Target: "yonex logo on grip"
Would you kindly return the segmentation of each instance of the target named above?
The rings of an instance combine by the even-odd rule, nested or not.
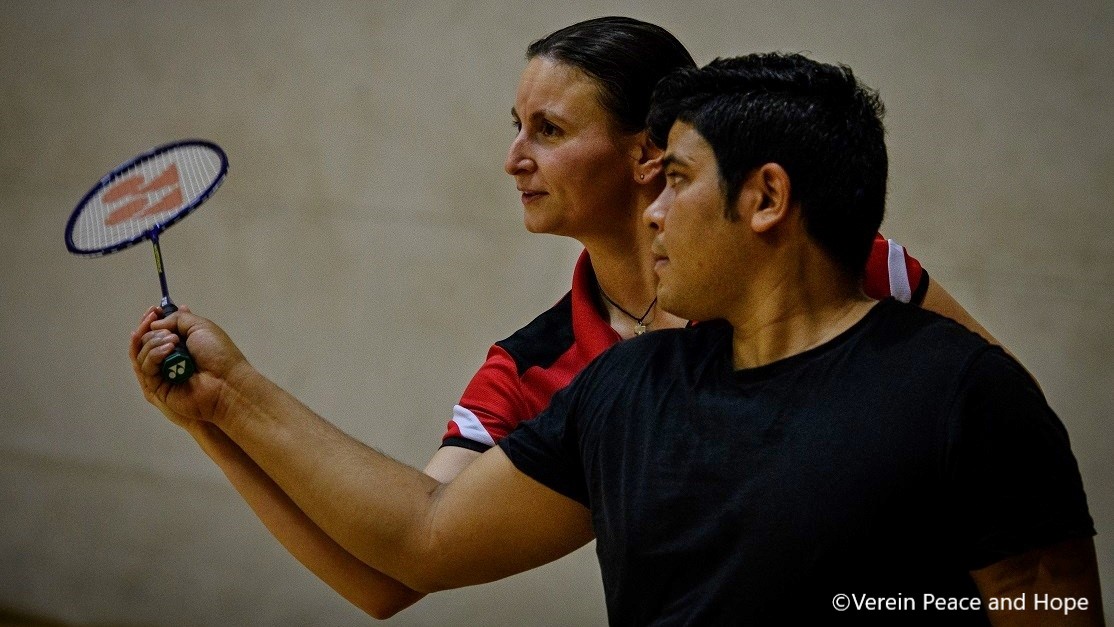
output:
[[[185,374],[186,370],[186,365],[184,361],[180,361],[172,366],[169,370],[167,374],[168,378],[174,379],[181,375]]]
[[[137,217],[147,217],[176,208],[183,203],[178,169],[176,163],[171,163],[164,171],[156,175],[148,182],[141,173],[122,179],[107,188],[103,194],[102,201],[107,205],[125,202],[110,213],[104,221],[105,226],[113,226]]]

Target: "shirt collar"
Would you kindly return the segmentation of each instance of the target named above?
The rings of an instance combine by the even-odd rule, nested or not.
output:
[[[585,248],[580,255],[574,270],[571,293],[573,325],[573,332],[579,346],[593,357],[620,341],[620,336],[600,312],[597,295],[597,282],[588,252]]]

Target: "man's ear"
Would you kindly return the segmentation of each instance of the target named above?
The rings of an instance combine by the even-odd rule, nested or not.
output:
[[[635,163],[633,172],[637,182],[645,184],[654,181],[662,170],[662,159],[664,151],[653,143],[649,138],[649,130],[644,130],[635,134],[628,153]]]
[[[767,163],[755,169],[745,180],[743,192],[739,194],[739,201],[747,203],[748,207],[738,206],[739,215],[749,220],[752,230],[757,233],[765,233],[785,222],[788,218],[791,207],[791,184],[789,176],[782,166],[776,163]]]

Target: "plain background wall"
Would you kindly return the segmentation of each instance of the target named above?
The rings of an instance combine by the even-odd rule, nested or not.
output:
[[[147,625],[338,625],[360,623],[364,617],[303,569],[270,537],[192,441],[142,400],[125,358],[128,334],[159,291],[148,247],[92,261],[67,255],[62,230],[72,206],[101,174],[140,151],[177,138],[202,137],[221,143],[231,157],[230,177],[211,201],[162,238],[173,297],[221,323],[260,369],[348,432],[417,467],[434,452],[452,406],[491,342],[511,333],[565,293],[578,247],[574,242],[524,232],[515,188],[500,166],[512,134],[509,111],[527,43],[557,28],[603,14],[625,14],[659,23],[677,34],[702,64],[717,56],[769,50],[804,51],[821,60],[845,62],[880,92],[887,105],[892,188],[884,233],[900,241],[1034,372],[1071,433],[1098,530],[1106,608],[1114,607],[1114,508],[1109,417],[1114,409],[1112,166],[1114,8],[1106,2],[724,2],[394,3],[44,2],[0,2],[0,414],[0,606],[80,624]],[[551,566],[492,585],[434,595],[396,618],[396,624],[591,624],[605,621],[598,569],[591,546]]]

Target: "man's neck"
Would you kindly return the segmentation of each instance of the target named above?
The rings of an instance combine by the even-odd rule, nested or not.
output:
[[[858,281],[849,278],[827,261],[812,264],[813,259],[806,259],[789,267],[771,268],[767,274],[775,279],[757,282],[756,287],[736,314],[727,318],[734,328],[733,343],[733,360],[736,369],[752,368],[772,363],[803,352],[832,340],[863,318],[876,302],[863,294]]]

